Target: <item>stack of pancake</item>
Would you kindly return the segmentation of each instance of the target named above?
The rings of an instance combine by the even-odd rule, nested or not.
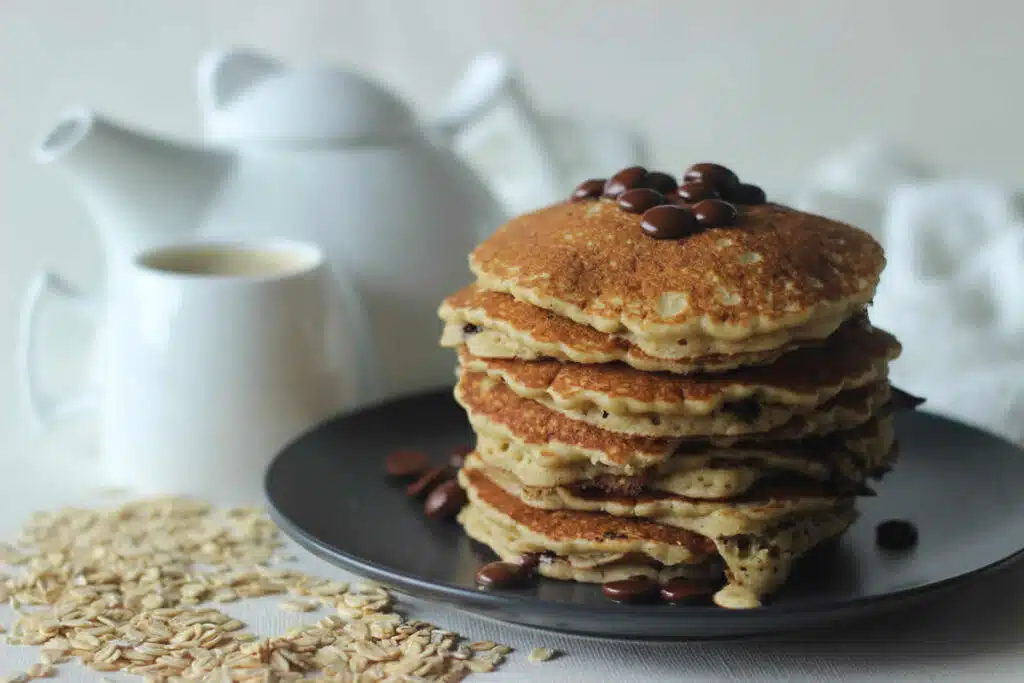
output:
[[[871,325],[865,313],[885,263],[881,247],[868,234],[850,226],[769,203],[740,205],[731,225],[701,228],[676,239],[653,239],[641,216],[606,194],[560,203],[510,221],[474,251],[469,260],[476,282],[446,299],[439,310],[445,326],[441,344],[459,349],[457,399],[467,412],[478,441],[458,476],[470,500],[458,518],[468,534],[508,561],[540,552],[539,573],[554,578],[600,583],[643,575],[657,580],[725,578],[714,602],[725,607],[755,607],[785,582],[795,561],[818,544],[845,531],[856,518],[855,497],[870,493],[866,483],[888,471],[896,455],[888,365],[901,351],[896,339]]]

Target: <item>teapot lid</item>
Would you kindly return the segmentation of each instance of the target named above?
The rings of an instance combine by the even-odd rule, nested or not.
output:
[[[383,141],[405,136],[417,129],[418,124],[410,106],[389,90],[366,76],[351,70],[325,67],[293,68],[273,58],[251,50],[234,49],[210,53],[200,62],[199,77],[200,99],[207,136],[215,141],[236,142],[304,143],[331,141]]]

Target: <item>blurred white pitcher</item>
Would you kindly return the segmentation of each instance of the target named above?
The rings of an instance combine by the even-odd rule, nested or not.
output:
[[[102,308],[107,318],[103,368],[96,397],[48,398],[37,380],[37,311],[47,289],[81,302],[85,297],[56,276],[47,273],[31,291],[24,313],[22,349],[25,390],[37,419],[45,423],[96,404],[100,413],[101,454],[108,481],[144,493],[209,495],[241,501],[260,498],[264,470],[274,454],[299,433],[346,406],[358,394],[359,368],[369,366],[365,344],[368,324],[356,296],[335,300],[337,273],[328,273],[321,249],[307,243],[271,240],[236,243],[203,243],[156,248],[140,253],[126,270],[124,282]]]

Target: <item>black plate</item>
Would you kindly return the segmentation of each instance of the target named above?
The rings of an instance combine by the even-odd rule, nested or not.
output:
[[[434,522],[423,515],[420,503],[407,499],[402,488],[383,474],[383,459],[395,449],[420,449],[442,460],[453,448],[473,443],[465,415],[446,390],[400,400],[328,421],[290,445],[272,463],[265,482],[273,516],[287,534],[318,556],[346,569],[389,585],[398,591],[505,621],[542,628],[620,638],[726,637],[810,627],[872,614],[925,598],[974,576],[1002,567],[1024,551],[1024,452],[1010,444],[971,427],[934,415],[914,412],[897,417],[902,461],[877,489],[878,496],[860,501],[861,518],[841,540],[837,549],[802,565],[792,583],[767,607],[736,612],[713,607],[633,606],[610,603],[597,586],[542,579],[535,587],[516,591],[480,591],[473,582],[478,565],[494,558],[487,549],[464,536],[456,522]],[[918,547],[908,552],[885,552],[874,546],[874,525],[890,517],[911,519],[919,529]]]

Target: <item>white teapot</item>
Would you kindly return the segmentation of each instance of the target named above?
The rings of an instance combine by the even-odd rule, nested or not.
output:
[[[38,161],[64,168],[90,210],[101,232],[108,266],[108,289],[118,287],[118,271],[142,249],[193,239],[241,240],[279,236],[319,244],[351,305],[367,312],[369,329],[361,348],[353,375],[371,373],[354,403],[364,403],[451,383],[453,359],[437,345],[439,326],[435,313],[439,300],[468,280],[466,254],[505,219],[505,212],[485,185],[449,148],[492,101],[522,102],[521,95],[506,97],[512,78],[500,58],[487,54],[474,63],[451,99],[451,109],[431,126],[421,125],[408,105],[377,83],[354,71],[323,67],[295,68],[253,50],[233,49],[208,54],[200,63],[198,85],[206,139],[202,144],[173,141],[128,128],[81,107],[70,110],[44,135],[35,152]],[[46,273],[37,281],[30,309],[34,310],[48,286],[57,294],[76,294],[66,282]],[[544,146],[533,136],[527,145],[540,167],[551,163]],[[518,119],[530,122],[534,114],[526,109]],[[341,330],[342,337],[356,335],[356,330]]]

